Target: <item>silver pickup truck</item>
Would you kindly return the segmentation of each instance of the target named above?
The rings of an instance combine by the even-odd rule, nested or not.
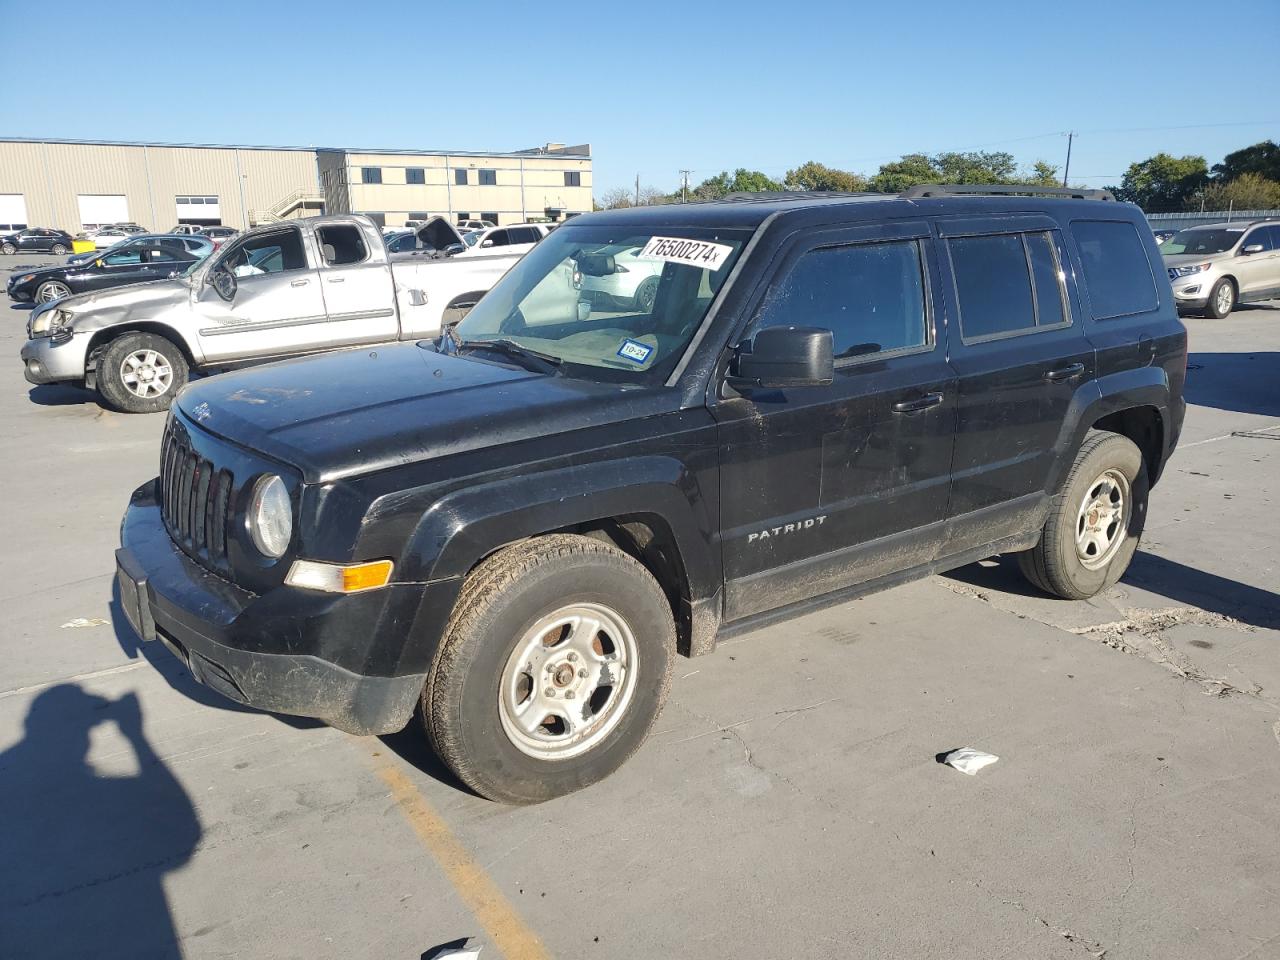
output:
[[[28,339],[20,354],[30,383],[76,382],[97,390],[105,404],[128,413],[164,411],[193,370],[216,370],[250,362],[347,347],[430,337],[476,302],[518,258],[519,254],[466,258],[391,260],[377,226],[367,218],[355,215],[331,215],[264,225],[245,232],[179,277],[68,297],[36,308],[28,320]]]

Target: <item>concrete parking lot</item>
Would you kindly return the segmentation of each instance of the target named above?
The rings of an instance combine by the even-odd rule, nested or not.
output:
[[[26,385],[17,359],[27,312],[0,306],[0,461],[4,464],[2,597],[10,625],[0,636],[0,957],[369,958],[415,960],[442,944],[472,936],[487,960],[543,958],[1100,958],[1280,958],[1280,511],[1280,301],[1240,309],[1223,321],[1190,319],[1189,412],[1180,450],[1153,493],[1145,540],[1126,580],[1090,603],[1049,600],[1023,583],[1010,562],[993,560],[735,638],[704,659],[678,661],[671,698],[648,744],[615,776],[584,792],[537,807],[504,808],[466,793],[432,757],[414,727],[384,739],[358,739],[317,724],[244,710],[195,685],[163,647],[138,642],[111,601],[118,523],[130,491],[155,474],[163,419],[107,413],[81,390]],[[937,754],[964,745],[1001,757],[972,778],[934,761]]]

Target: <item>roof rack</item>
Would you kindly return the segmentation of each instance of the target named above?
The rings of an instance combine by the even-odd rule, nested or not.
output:
[[[759,201],[798,200],[833,198],[859,198],[876,197],[887,198],[892,195],[870,191],[858,192],[826,191],[762,191],[758,192],[740,191],[730,193],[719,199],[727,201]]]
[[[1115,201],[1115,196],[1109,191],[1101,189],[1085,189],[1050,187],[1028,184],[995,185],[991,184],[918,184],[905,190],[899,196],[905,199],[972,195],[1039,196],[1108,201]]]

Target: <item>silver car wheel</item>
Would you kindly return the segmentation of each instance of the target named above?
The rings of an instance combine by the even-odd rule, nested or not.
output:
[[[638,667],[638,650],[633,631],[617,611],[597,603],[575,603],[560,608],[537,621],[517,642],[502,673],[498,705],[502,727],[510,742],[525,755],[544,760],[563,760],[583,754],[611,735],[633,699]]]
[[[71,292],[68,286],[63,283],[56,281],[47,281],[39,287],[37,295],[37,301],[41,303],[49,303],[70,296]]]
[[[121,364],[120,372],[121,380],[126,388],[137,397],[144,399],[151,399],[165,394],[171,388],[173,376],[172,366],[164,356],[153,350],[138,350],[126,356]]]
[[[1108,565],[1124,541],[1128,529],[1131,501],[1129,480],[1117,469],[1108,469],[1095,479],[1086,492],[1078,512],[1076,528],[1076,550],[1078,559],[1086,569],[1096,570]]]
[[[1231,310],[1234,304],[1234,291],[1230,283],[1224,282],[1218,288],[1216,296],[1216,304],[1217,312],[1224,315],[1228,314]]]

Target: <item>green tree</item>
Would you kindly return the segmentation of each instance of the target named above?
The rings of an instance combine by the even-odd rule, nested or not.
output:
[[[715,200],[736,192],[753,192],[780,191],[784,189],[783,185],[771,179],[764,172],[737,168],[732,175],[725,171],[703,181],[695,187],[689,188],[689,200]],[[678,191],[671,197],[676,200],[681,199]]]
[[[976,184],[1012,184],[1022,182],[1044,183],[1043,180],[1020,178],[1013,155],[1005,152],[944,152],[933,156],[917,153],[904,155],[900,160],[882,165],[871,181],[872,189],[888,193],[898,193],[913,185],[927,183]],[[1037,177],[1046,171],[1057,172],[1046,164],[1038,163],[1029,177]]]
[[[929,156],[919,153],[904,155],[900,160],[882,165],[877,173],[871,179],[871,186],[873,190],[886,193],[900,193],[908,187],[918,184],[940,182],[940,171]]]
[[[1185,210],[1196,211],[1201,210],[1202,202],[1204,211],[1247,210],[1259,210],[1280,208],[1280,182],[1266,178],[1256,173],[1247,172],[1226,183],[1211,183],[1198,194],[1188,199],[1184,205]]]
[[[794,169],[786,172],[785,179],[785,187],[789,190],[849,192],[859,192],[867,190],[868,186],[866,178],[856,173],[829,167],[815,161],[809,161]]]
[[[1268,140],[1227,154],[1222,163],[1213,165],[1214,178],[1223,181],[1234,181],[1243,174],[1252,173],[1271,181],[1280,181],[1280,145],[1272,141]]]
[[[1208,169],[1204,157],[1191,155],[1176,158],[1163,152],[1142,161],[1131,164],[1124,176],[1120,186],[1109,188],[1119,199],[1136,203],[1147,213],[1180,211],[1190,198],[1208,183]]]
[[[1060,184],[1060,178],[1058,174],[1058,168],[1043,161],[1036,161],[1030,172],[1022,177],[1021,182],[1041,186],[1056,186]]]

